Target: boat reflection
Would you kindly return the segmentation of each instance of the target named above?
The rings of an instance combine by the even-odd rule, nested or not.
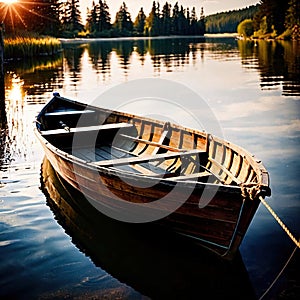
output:
[[[58,222],[72,238],[73,243],[97,265],[102,268],[121,281],[153,299],[193,299],[202,295],[210,295],[210,298],[235,299],[256,299],[244,265],[240,255],[237,255],[236,259],[230,262],[225,262],[206,250],[195,245],[172,233],[163,230],[150,224],[129,224],[113,220],[103,215],[90,205],[85,197],[65,182],[54,170],[49,161],[45,158],[42,164],[41,173],[41,182],[42,188],[47,198],[47,202]]]

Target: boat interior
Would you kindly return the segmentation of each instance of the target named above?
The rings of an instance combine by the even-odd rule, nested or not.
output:
[[[47,106],[37,118],[37,127],[43,137],[56,148],[92,166],[99,168],[104,167],[144,176],[165,178],[172,181],[195,181],[215,184],[230,185],[238,185],[242,183],[259,183],[260,170],[256,168],[252,156],[229,143],[212,136],[204,132],[188,129],[181,126],[123,113],[92,107],[59,97]]]

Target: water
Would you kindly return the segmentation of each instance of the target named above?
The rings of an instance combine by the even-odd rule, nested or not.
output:
[[[99,42],[82,42],[64,43],[64,53],[56,57],[6,63],[6,112],[7,124],[1,132],[0,163],[0,297],[25,299],[34,298],[83,298],[134,299],[199,298],[207,291],[213,298],[222,295],[238,299],[257,299],[267,289],[294,249],[294,245],[263,206],[259,208],[240,248],[240,257],[230,267],[191,245],[183,244],[177,237],[165,236],[147,225],[138,230],[112,222],[104,217],[94,224],[86,213],[95,214],[88,206],[83,212],[71,198],[80,198],[66,195],[62,184],[43,160],[44,154],[33,133],[34,118],[55,91],[66,97],[89,102],[119,84],[142,78],[159,78],[181,83],[201,96],[210,106],[221,127],[224,138],[245,148],[261,159],[270,173],[272,194],[268,201],[298,239],[300,235],[299,159],[300,107],[300,44],[295,42],[252,42],[236,41],[231,38],[183,38],[185,39],[114,40]],[[297,296],[299,292],[299,249],[286,270],[265,299],[278,297]],[[201,107],[193,107],[181,103],[196,114],[200,114]],[[143,114],[147,113],[146,107],[138,106],[133,108]],[[56,199],[61,199],[62,210],[55,210]],[[53,191],[48,196],[47,187]],[[96,235],[92,228],[99,228]]]

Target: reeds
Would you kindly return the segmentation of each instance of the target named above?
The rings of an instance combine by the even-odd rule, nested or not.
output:
[[[50,37],[37,38],[33,37],[16,37],[14,38],[6,38],[4,41],[4,51],[5,59],[14,58],[20,58],[33,57],[38,56],[53,55],[61,51],[62,48],[61,43],[58,39]]]

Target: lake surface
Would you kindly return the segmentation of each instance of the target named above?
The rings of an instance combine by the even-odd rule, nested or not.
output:
[[[300,44],[296,42],[283,42],[261,41],[253,42],[237,41],[232,38],[159,38],[152,39],[64,42],[64,51],[56,57],[6,62],[6,112],[1,111],[2,118],[6,117],[8,123],[2,124],[0,154],[0,297],[23,299],[47,298],[156,299],[193,299],[203,297],[204,292],[208,292],[211,298],[225,296],[232,299],[259,299],[268,288],[288,259],[295,246],[264,207],[260,205],[240,248],[240,257],[231,265],[227,265],[189,244],[184,244],[175,236],[166,236],[155,228],[144,226],[137,230],[101,216],[94,225],[86,212],[92,216],[96,213],[88,206],[84,212],[79,210],[75,200],[81,197],[74,191],[66,191],[63,184],[52,171],[33,133],[34,118],[51,97],[53,91],[57,91],[63,96],[76,100],[91,102],[102,94],[121,89],[118,85],[146,79],[143,84],[151,79],[166,80],[185,87],[199,95],[200,102],[182,100],[181,108],[201,119],[201,102],[207,102],[224,138],[243,147],[261,159],[270,174],[272,194],[268,202],[296,237],[300,237],[300,194],[299,189],[300,167],[299,153],[300,139]],[[103,100],[103,106],[114,108],[119,107],[145,115],[152,114],[189,123],[189,119],[170,100],[176,91],[166,91],[165,98],[156,105],[133,99],[122,104]],[[299,248],[287,268],[264,299],[299,295]],[[216,128],[209,123],[204,123],[205,130],[215,133]],[[60,210],[54,208],[58,200],[65,209]]]

